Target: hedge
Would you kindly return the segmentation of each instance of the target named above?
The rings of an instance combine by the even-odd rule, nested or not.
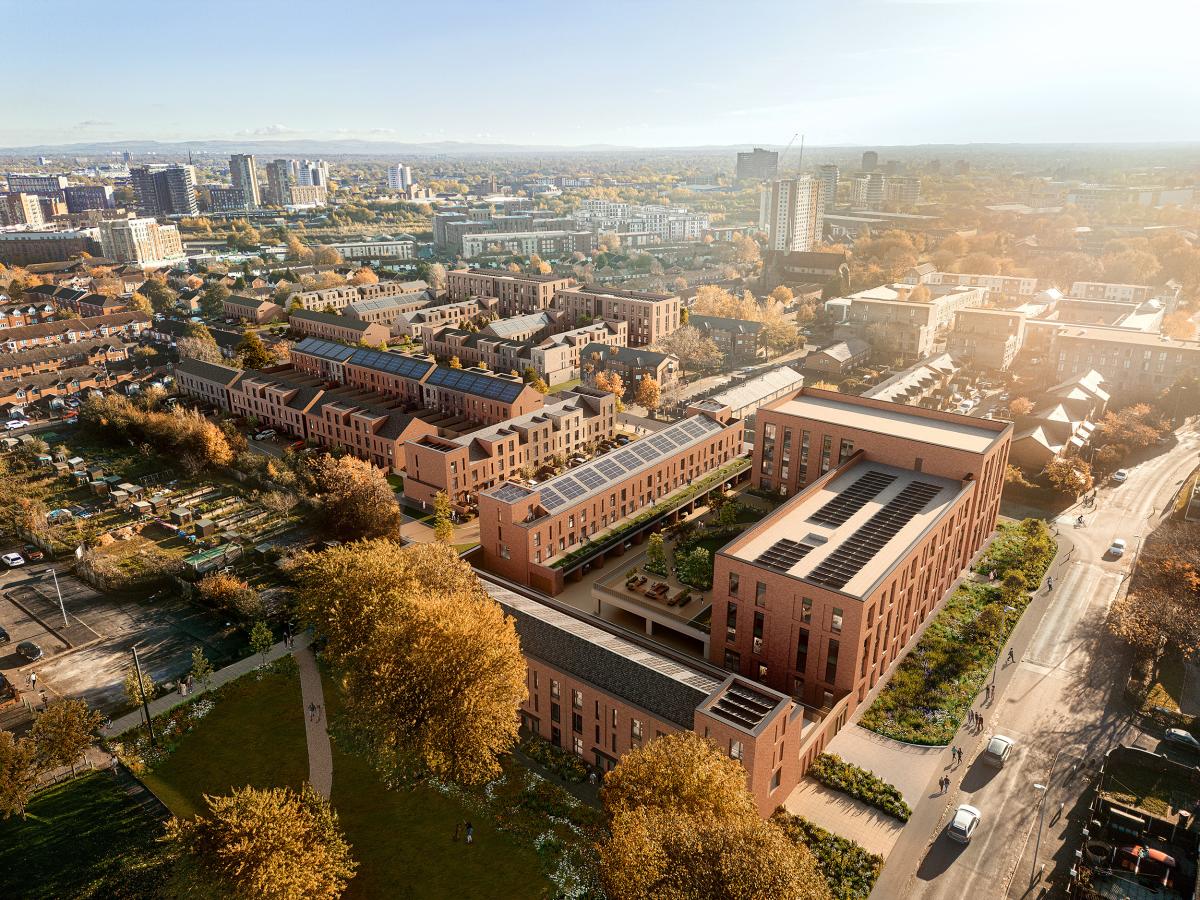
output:
[[[882,869],[884,857],[871,853],[855,842],[832,833],[797,815],[791,814],[781,807],[776,810],[771,819],[795,843],[808,849],[816,859],[819,870],[827,882],[832,900],[866,900],[871,893]]]
[[[907,822],[911,814],[911,810],[898,789],[869,771],[843,760],[836,754],[822,753],[813,762],[807,773],[825,785],[841,791],[903,822]]]

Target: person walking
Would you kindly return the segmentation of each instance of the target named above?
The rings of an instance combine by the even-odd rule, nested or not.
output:
[[[309,718],[310,721],[314,721],[316,708],[315,703],[310,702],[308,706]]]
[[[38,677],[36,672],[31,672],[29,676],[29,683],[32,689],[36,688],[37,681],[37,677]]]
[[[1007,655],[1007,662],[1011,663],[1015,662],[1014,651],[1012,647],[1009,647]]]
[[[1051,592],[1053,589],[1053,577],[1047,577],[1047,592]]]
[[[469,845],[473,844],[473,826],[471,822],[467,820],[465,827],[465,842]]]

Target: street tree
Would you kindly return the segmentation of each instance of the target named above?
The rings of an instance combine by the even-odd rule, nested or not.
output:
[[[74,773],[75,764],[96,738],[102,721],[101,713],[90,709],[83,700],[59,699],[49,704],[45,710],[37,716],[30,731],[30,736],[35,746],[38,764],[44,771],[69,765]]]
[[[1029,398],[1023,397],[1016,397],[1009,401],[1008,408],[1010,413],[1014,418],[1029,415],[1034,410],[1034,403]]]
[[[650,377],[644,377],[638,380],[633,397],[633,402],[643,407],[652,415],[658,409],[661,398],[661,393],[659,383]]]
[[[143,668],[141,678],[139,682],[136,666],[131,666],[127,668],[123,684],[124,692],[127,699],[133,704],[139,706],[145,701],[153,700],[159,694],[159,689],[149,672]]]
[[[224,796],[205,796],[207,812],[190,819],[172,818],[167,825],[167,839],[183,850],[193,865],[188,875],[208,888],[214,878],[221,885],[221,895],[269,900],[336,900],[341,897],[357,866],[333,808],[307,784],[299,792],[287,787],[260,789],[246,786]]]
[[[1092,489],[1094,482],[1090,466],[1086,461],[1075,457],[1063,458],[1059,457],[1048,463],[1045,469],[1046,475],[1051,484],[1058,489],[1074,496],[1078,496]]]
[[[434,498],[434,508],[433,531],[436,540],[447,544],[452,542],[454,534],[453,511],[449,497],[445,491],[438,491]]]
[[[24,815],[26,807],[37,785],[39,774],[36,748],[33,740],[27,737],[17,738],[11,731],[0,731],[0,818],[7,819],[14,814]]]
[[[249,634],[249,642],[253,651],[261,656],[265,665],[267,655],[274,643],[274,639],[271,629],[264,620],[258,620],[253,625]]]
[[[199,644],[192,649],[190,675],[193,680],[199,682],[204,689],[208,689],[213,672],[213,667]]]
[[[499,774],[499,758],[511,749],[517,738],[517,707],[527,694],[525,664],[512,618],[487,594],[473,570],[446,544],[435,542],[402,547],[390,541],[370,540],[303,556],[292,570],[298,584],[298,610],[327,641],[326,658],[341,673],[347,726],[374,764],[393,780],[407,781],[432,776],[465,784],[479,784]]]

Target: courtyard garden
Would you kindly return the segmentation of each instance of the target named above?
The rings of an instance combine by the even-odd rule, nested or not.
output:
[[[1042,519],[1001,523],[998,535],[973,568],[981,580],[963,582],[953,593],[860,720],[861,725],[884,736],[909,743],[939,746],[947,744],[958,730],[968,710],[985,683],[1002,650],[1056,553],[1057,546]]]

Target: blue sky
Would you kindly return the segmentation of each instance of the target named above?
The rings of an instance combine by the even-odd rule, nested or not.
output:
[[[0,146],[98,140],[154,139],[359,138],[372,140],[669,146],[784,142],[803,131],[811,145],[1011,142],[1200,140],[1200,86],[1190,45],[1200,31],[1200,1],[1183,0],[832,0],[569,3],[534,0],[461,0],[457,3],[281,0],[115,0],[106,4],[68,0],[0,0],[0,17],[9,33],[0,62]]]

